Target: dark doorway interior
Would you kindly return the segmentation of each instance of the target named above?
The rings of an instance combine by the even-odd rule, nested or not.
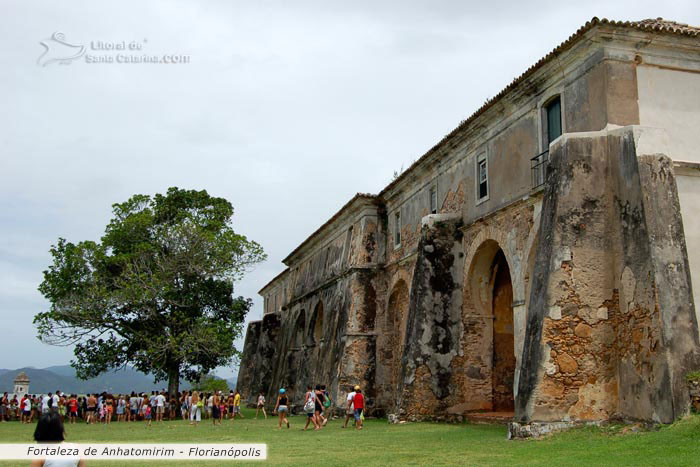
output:
[[[513,312],[512,307],[513,293],[509,267],[502,250],[499,250],[494,259],[493,267],[494,275],[493,298],[493,313],[494,317],[493,332],[493,367],[492,376],[493,398],[493,411],[514,411],[514,403],[513,388],[515,368]]]

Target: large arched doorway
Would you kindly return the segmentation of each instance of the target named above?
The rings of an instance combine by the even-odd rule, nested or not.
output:
[[[514,388],[516,361],[515,352],[513,302],[513,286],[509,258],[497,240],[487,239],[478,245],[468,257],[469,265],[465,279],[465,298],[463,311],[469,326],[465,328],[465,351],[467,370],[467,375],[463,389],[468,410],[483,412],[512,412],[514,408]]]
[[[493,411],[514,411],[514,378],[516,364],[514,342],[514,328],[512,304],[513,300],[513,289],[511,279],[510,270],[503,251],[499,249],[493,261],[493,286],[492,290],[493,334],[492,381]]]

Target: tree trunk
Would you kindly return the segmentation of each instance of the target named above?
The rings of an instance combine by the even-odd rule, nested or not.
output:
[[[177,400],[178,399],[180,371],[179,364],[174,364],[168,371],[168,388],[169,398],[173,398]]]

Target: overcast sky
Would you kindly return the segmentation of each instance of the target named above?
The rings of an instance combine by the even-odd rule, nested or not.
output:
[[[595,16],[631,21],[657,16],[700,25],[700,9],[695,1],[558,2],[374,1],[319,2],[213,1],[62,1],[0,0],[0,273],[0,368],[68,364],[73,349],[46,346],[38,342],[31,318],[49,306],[36,289],[50,260],[49,248],[60,236],[74,242],[99,239],[111,215],[111,203],[124,201],[135,193],[154,194],[172,186],[203,190],[231,201],[236,209],[234,228],[263,245],[270,258],[238,284],[235,292],[255,299],[250,319],[261,319],[262,301],[256,292],[283,268],[281,260],[357,192],[378,192],[388,183],[394,170],[407,166],[505,85]],[[187,55],[190,63],[86,63],[87,57],[116,57],[116,52],[92,49],[100,41],[141,47],[124,54],[139,56]],[[85,55],[66,64],[49,60],[71,56],[49,39],[58,31],[66,43],[85,47]],[[230,377],[236,370],[220,368],[219,374]]]

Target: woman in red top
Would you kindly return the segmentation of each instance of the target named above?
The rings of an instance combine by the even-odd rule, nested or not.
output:
[[[356,428],[361,431],[362,427],[362,415],[364,407],[364,398],[360,388],[356,387],[356,393],[353,399],[354,413],[354,417],[356,421]]]

